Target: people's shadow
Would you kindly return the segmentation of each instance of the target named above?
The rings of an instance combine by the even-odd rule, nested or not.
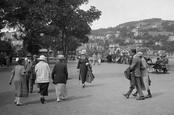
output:
[[[105,85],[103,84],[92,84],[90,85],[86,85],[85,87],[87,88],[100,86]]]
[[[14,92],[13,91],[10,91],[6,92],[1,92],[0,95],[0,108],[5,105],[9,104],[14,103],[14,98],[12,98],[14,94]]]
[[[163,94],[162,92],[155,92],[157,93],[152,93],[152,98],[157,97]]]
[[[92,96],[93,95],[87,95],[85,96],[71,96],[67,97],[64,101],[70,101],[79,99],[88,98]],[[32,101],[25,103],[26,105],[31,104],[36,104],[41,103],[40,100],[34,100],[36,101]],[[55,102],[56,102],[56,98],[51,98],[53,99],[46,99],[46,103]],[[62,100],[61,102],[63,102]]]

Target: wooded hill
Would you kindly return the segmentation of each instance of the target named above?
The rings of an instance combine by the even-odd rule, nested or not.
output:
[[[131,32],[133,28],[134,29],[137,28],[139,32],[147,33],[151,35],[159,35],[159,34],[163,35],[167,35],[172,34],[173,36],[174,32],[174,21],[168,20],[163,20],[159,18],[155,18],[151,19],[147,19],[138,21],[133,21],[124,23],[119,25],[115,27],[103,28],[95,30],[93,30],[91,31],[91,35],[100,36],[104,36],[108,34],[114,34],[118,31],[123,32],[128,31],[126,32]],[[123,28],[128,30],[123,31]]]
[[[123,46],[133,45],[135,44],[137,40],[141,40],[141,45],[144,47],[148,47],[155,50],[165,50],[168,52],[174,52],[173,46],[174,48],[174,21],[168,20],[163,20],[159,18],[154,18],[152,19],[146,19],[144,20],[127,22],[119,25],[115,27],[105,28],[94,30],[91,31],[91,35],[92,35],[97,38],[96,36],[101,36],[108,39],[112,43],[118,43]],[[107,37],[108,35],[109,37],[109,38]]]

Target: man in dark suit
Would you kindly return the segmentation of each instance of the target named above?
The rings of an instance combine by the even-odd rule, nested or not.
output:
[[[52,71],[51,77],[52,77],[53,82],[55,86],[56,94],[57,98],[57,102],[59,102],[61,98],[63,100],[66,98],[67,94],[66,84],[68,79],[68,71],[67,66],[65,62],[65,59],[63,55],[58,55],[58,60],[60,61],[56,63]]]
[[[140,96],[136,99],[139,100],[144,100],[145,98],[142,91],[143,85],[143,83],[141,71],[142,68],[143,70],[142,65],[140,57],[143,55],[139,53],[137,53],[133,58],[132,64],[131,64],[130,68],[134,77],[135,77],[135,85],[139,95]]]
[[[32,59],[32,55],[29,53],[28,52],[27,57],[25,60],[25,66],[24,64],[27,75],[26,73],[26,83],[28,91],[28,92],[32,93],[33,91],[33,87],[35,79],[35,77],[33,80],[33,70],[32,72],[34,63]]]

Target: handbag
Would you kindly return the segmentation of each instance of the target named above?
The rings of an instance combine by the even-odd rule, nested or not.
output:
[[[129,66],[124,72],[125,77],[129,80],[131,79],[131,75],[130,68]]]
[[[91,69],[88,67],[86,78],[86,82],[91,83],[94,79],[95,78],[93,74]]]

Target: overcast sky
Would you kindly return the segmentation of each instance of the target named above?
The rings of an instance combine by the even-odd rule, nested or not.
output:
[[[94,22],[91,27],[93,29],[106,28],[110,27],[114,27],[122,23],[128,22],[131,21],[135,21],[152,18],[161,18],[164,20],[174,20],[174,0],[89,0],[89,2],[87,5],[83,5],[81,8],[85,10],[91,8],[88,6],[95,6],[98,10],[102,11],[102,15],[101,15],[100,19]]]

